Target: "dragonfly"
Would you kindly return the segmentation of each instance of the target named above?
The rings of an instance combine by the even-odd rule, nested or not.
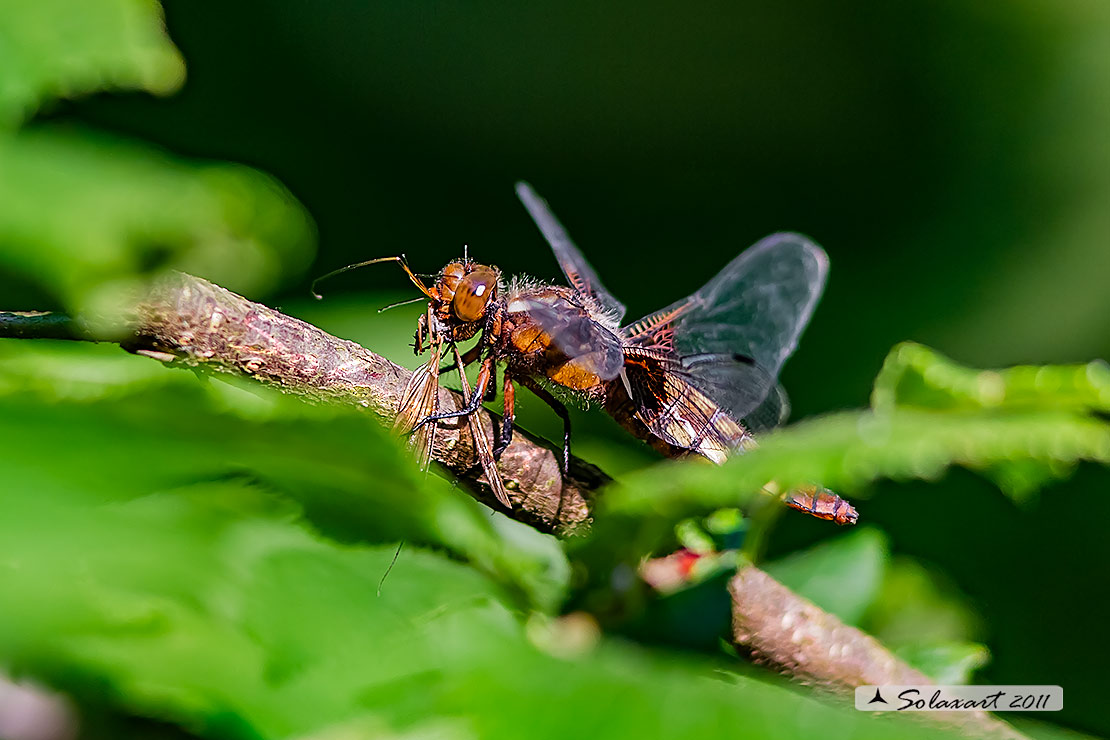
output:
[[[671,458],[698,455],[718,464],[757,445],[755,435],[783,423],[790,407],[777,375],[794,350],[823,291],[829,263],[825,252],[806,237],[792,233],[773,234],[744,251],[695,293],[636,321],[625,323],[626,307],[608,291],[547,204],[527,183],[519,182],[515,192],[551,248],[568,282],[560,286],[523,278],[504,279],[499,269],[463,257],[446,265],[428,285],[408,265],[404,256],[377,258],[335,272],[382,262],[397,262],[428,303],[418,322],[413,348],[417,354],[429,353],[426,363],[414,373],[401,399],[394,428],[406,435],[424,468],[429,465],[437,425],[451,419],[467,419],[478,462],[498,502],[512,507],[496,464],[514,436],[516,384],[525,387],[552,408],[563,422],[562,469],[570,469],[571,416],[557,395],[574,396],[603,408],[627,430]],[[854,523],[858,516],[851,504],[825,488],[810,487],[787,493],[783,500],[793,508],[841,524]],[[493,445],[477,422],[478,409],[495,391],[499,366],[504,414]],[[444,412],[437,407],[440,374],[457,371],[464,399],[461,408]],[[480,363],[472,390],[463,368]],[[458,344],[477,337],[475,344],[463,353]],[[441,368],[445,350],[450,353],[450,365]]]

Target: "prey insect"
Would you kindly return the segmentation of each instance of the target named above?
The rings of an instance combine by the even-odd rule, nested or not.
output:
[[[464,357],[457,345],[481,333],[482,339],[474,349],[482,349],[487,335],[486,324],[498,315],[496,310],[488,310],[491,302],[495,308],[500,277],[496,269],[475,264],[467,257],[446,266],[430,287],[410,269],[403,255],[373,259],[344,267],[320,277],[313,282],[313,296],[321,298],[314,290],[317,283],[337,274],[369,265],[392,262],[397,263],[421,293],[428,299],[427,310],[419,319],[413,346],[416,354],[429,353],[428,360],[412,374],[401,398],[393,427],[395,432],[408,436],[408,444],[423,469],[430,466],[438,421],[465,416],[477,460],[496,499],[507,508],[512,505],[495,463],[493,450],[475,412],[487,390],[494,367],[491,357],[487,355],[472,394],[464,369],[477,355],[470,351]],[[464,409],[456,412],[439,412],[439,397],[441,366],[445,348],[453,354],[464,400]]]
[[[570,416],[553,391],[600,405],[630,432],[670,456],[696,454],[718,463],[756,444],[753,435],[783,422],[789,404],[776,378],[808,322],[824,286],[827,269],[826,253],[803,236],[786,233],[771,235],[739,255],[699,291],[637,321],[624,324],[625,306],[608,291],[545,203],[526,183],[517,183],[517,194],[550,246],[568,281],[565,287],[516,278],[505,282],[499,270],[464,257],[448,264],[428,287],[401,257],[382,258],[348,268],[386,261],[397,262],[429,302],[418,323],[414,346],[417,355],[429,351],[428,361],[414,373],[400,404],[395,429],[408,434],[422,465],[428,465],[438,423],[465,417],[473,437],[476,457],[499,503],[511,505],[496,464],[514,436],[515,384],[523,385],[551,407],[563,421],[562,469],[568,470],[570,458]],[[788,506],[843,524],[856,521],[856,511],[845,501],[827,490],[811,488],[786,495]],[[486,396],[495,390],[497,367],[502,367],[503,420],[494,446],[482,432],[476,413]],[[438,409],[438,384],[445,347],[449,350],[462,387],[463,408],[449,412]],[[463,368],[479,362],[475,386],[471,391]],[[477,337],[475,344],[464,354],[457,345]]]

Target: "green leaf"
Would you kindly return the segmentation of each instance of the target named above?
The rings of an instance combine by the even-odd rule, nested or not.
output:
[[[0,604],[0,657],[15,669],[81,695],[89,688],[128,711],[160,718],[206,735],[273,738],[361,732],[516,738],[528,726],[530,736],[556,738],[582,731],[686,737],[806,738],[814,735],[872,738],[946,736],[939,731],[874,719],[843,704],[828,705],[770,680],[729,674],[730,664],[658,653],[602,638],[597,646],[556,628],[542,641],[522,624],[521,609],[552,609],[566,588],[567,566],[555,541],[488,511],[440,480],[422,476],[378,424],[353,411],[308,406],[294,399],[175,372],[112,347],[0,341],[0,462],[5,472],[0,521]],[[399,537],[408,541],[378,594]]]
[[[314,232],[309,216],[280,184],[256,171],[234,165],[187,163],[152,148],[95,133],[56,129],[42,129],[0,138],[0,265],[33,281],[59,298],[70,310],[111,313],[122,308],[135,290],[160,271],[178,269],[205,277],[233,290],[253,294],[273,288],[283,275],[300,270],[311,257]]]
[[[990,651],[984,645],[977,643],[942,643],[930,645],[920,644],[903,646],[894,651],[897,655],[941,685],[953,685],[970,683],[973,672],[989,664],[991,656]]]
[[[0,395],[0,439],[7,439],[3,453],[6,485],[12,490],[85,502],[122,502],[160,491],[230,479],[249,480],[283,500],[294,501],[313,524],[331,536],[350,541],[394,542],[401,540],[443,547],[467,558],[520,593],[529,608],[554,609],[563,599],[569,566],[555,539],[498,515],[491,520],[489,510],[435,476],[424,476],[374,418],[354,410],[314,406],[250,384],[250,390],[163,367],[110,346],[30,344],[16,340],[0,340]],[[62,450],[67,464],[59,466],[50,461]],[[126,473],[142,461],[139,474]]]
[[[879,593],[870,605],[860,625],[910,664],[941,684],[960,684],[969,682],[973,672],[989,663],[991,655],[986,646],[974,641],[981,631],[980,619],[957,589],[941,574],[910,558],[898,557],[887,569]]]
[[[712,554],[717,551],[716,544],[711,536],[704,529],[700,521],[693,519],[686,519],[676,524],[676,537],[681,546],[693,553],[704,555]]]
[[[864,623],[869,632],[893,649],[907,646],[967,643],[975,639],[981,630],[978,617],[965,601],[956,588],[939,573],[912,559],[898,556],[887,570],[880,592],[865,617]]]
[[[184,373],[170,372],[161,364],[133,356],[112,345],[54,341],[35,342],[16,340],[0,340],[0,396],[28,395],[48,403],[65,402],[90,402],[118,398],[146,389],[171,386],[196,381]]]
[[[105,90],[144,90],[151,93],[166,94],[179,88],[184,78],[183,60],[166,35],[160,6],[152,0],[34,0],[0,0],[0,128],[11,128],[30,117],[37,108],[51,99],[69,98]]]
[[[951,411],[988,409],[1110,411],[1110,367],[1103,361],[1067,366],[1019,366],[1002,370],[977,370],[961,366],[931,349],[915,343],[904,343],[895,347],[888,355],[874,385],[872,408],[881,411],[889,411],[898,406]]]
[[[782,583],[850,625],[859,626],[861,618],[878,594],[890,555],[886,537],[878,530],[865,527],[763,566],[766,571]]]
[[[614,596],[606,584],[622,573],[634,572],[641,557],[674,548],[673,524],[683,519],[701,516],[717,508],[739,507],[753,510],[751,536],[757,542],[769,519],[753,511],[774,500],[767,490],[785,491],[814,484],[851,496],[878,479],[937,479],[954,464],[978,471],[1002,483],[1006,492],[1025,502],[1035,486],[1064,472],[1080,461],[1110,462],[1110,425],[1092,411],[1102,411],[1110,394],[1110,370],[1100,363],[1077,367],[1020,368],[995,374],[1002,382],[998,393],[974,396],[964,369],[943,363],[926,348],[903,344],[892,353],[884,373],[876,385],[876,410],[833,414],[780,429],[760,439],[760,445],[716,467],[697,461],[669,462],[630,474],[609,487],[596,508],[595,524],[589,538],[574,545],[575,556],[584,564],[585,578],[592,586],[584,602],[600,611],[635,608],[631,603],[614,606]],[[919,375],[931,391],[907,390],[903,384],[919,376],[906,368],[928,368]],[[899,405],[898,398],[919,399],[920,405]],[[971,403],[968,398],[991,398],[993,403]]]
[[[392,547],[343,546],[318,536],[266,503],[269,494],[240,479],[115,503],[78,505],[55,498],[4,494],[0,534],[6,553],[0,572],[0,600],[11,607],[0,611],[0,653],[17,669],[79,692],[90,681],[123,707],[210,735],[280,738],[327,732],[341,738],[358,731],[419,733],[432,727],[450,737],[519,738],[523,727],[535,738],[562,738],[584,731],[597,735],[694,737],[806,738],[810,737],[917,738],[954,736],[901,719],[880,719],[855,711],[847,702],[823,703],[772,682],[723,674],[717,663],[663,655],[608,641],[557,658],[538,648],[501,600],[499,587],[474,570],[435,553],[411,549],[400,558],[380,596],[376,584],[392,557]]]
[[[879,479],[936,479],[954,464],[977,470],[997,469],[1000,464],[1026,461],[1047,465],[1064,465],[1083,460],[1110,462],[1110,426],[1099,419],[1058,411],[1024,411],[934,412],[900,409],[888,413],[866,412],[841,413],[794,425],[763,437],[760,446],[735,457],[719,467],[697,461],[664,463],[630,475],[609,487],[597,510],[597,518],[590,537],[576,549],[601,584],[616,567],[634,567],[639,558],[671,544],[673,522],[727,506],[755,507],[772,500],[762,490],[772,480],[783,490],[814,483],[848,495]]]

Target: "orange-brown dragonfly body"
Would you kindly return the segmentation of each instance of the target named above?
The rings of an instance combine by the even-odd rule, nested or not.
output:
[[[622,326],[625,309],[606,289],[547,206],[524,182],[517,185],[518,195],[548,241],[570,286],[546,285],[519,279],[504,282],[498,269],[464,258],[446,265],[429,288],[398,256],[368,262],[397,261],[430,303],[419,321],[414,347],[418,354],[430,349],[430,360],[414,374],[400,406],[396,429],[411,433],[412,444],[426,466],[437,422],[450,418],[467,417],[483,471],[500,503],[511,505],[494,462],[512,441],[516,382],[528,388],[551,406],[564,420],[563,467],[569,466],[570,415],[549,389],[557,389],[599,404],[633,434],[673,457],[694,453],[717,463],[756,444],[752,433],[778,425],[785,416],[787,403],[776,377],[810,317],[824,285],[828,259],[819,247],[798,234],[774,234],[742,253],[698,292],[638,321]],[[845,501],[827,490],[810,488],[785,496],[791,507],[843,524],[856,522],[856,511]],[[443,348],[450,348],[463,390],[465,408],[443,414],[435,407]],[[474,418],[481,402],[494,391],[498,366],[502,367],[504,421],[493,449]],[[473,393],[462,369],[473,362],[481,362]],[[479,337],[470,351],[460,353],[458,343]]]

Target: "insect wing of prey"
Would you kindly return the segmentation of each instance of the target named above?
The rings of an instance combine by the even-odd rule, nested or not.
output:
[[[428,361],[414,371],[409,380],[398,407],[398,414],[394,422],[393,429],[395,433],[408,436],[408,445],[413,452],[421,468],[426,470],[430,464],[436,428],[435,422],[416,427],[422,420],[437,413],[439,409],[439,372],[442,350],[442,341],[434,338],[430,343]]]
[[[422,469],[427,470],[430,465],[434,440],[438,422],[420,423],[439,412],[439,373],[443,343],[439,337],[433,337],[430,342],[428,359],[426,363],[414,371],[402,396],[393,428],[396,434],[408,435],[408,444]],[[508,508],[512,506],[503,481],[496,467],[489,440],[476,413],[471,413],[466,417],[476,457],[497,500]],[[463,362],[457,346],[452,345],[459,373],[464,407],[471,399],[471,390],[463,368]]]

